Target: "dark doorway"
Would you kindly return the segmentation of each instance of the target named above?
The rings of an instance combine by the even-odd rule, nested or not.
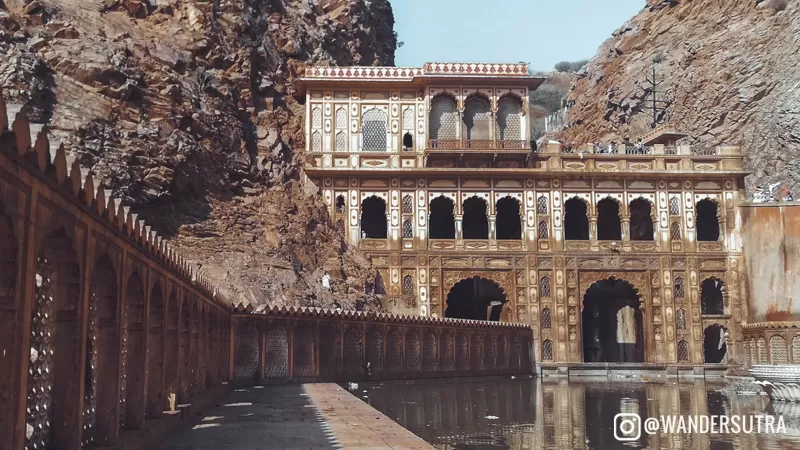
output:
[[[703,315],[720,315],[724,314],[724,309],[723,282],[715,277],[712,277],[705,280],[701,283],[701,310]]]
[[[340,195],[336,197],[335,209],[336,208],[336,213],[343,213],[345,210],[346,204],[345,199],[343,195]]]
[[[361,226],[362,234],[362,238],[379,239],[385,239],[387,236],[386,204],[384,200],[376,196],[372,196],[365,199],[362,203]]]
[[[621,227],[619,205],[616,201],[610,198],[606,198],[597,203],[598,213],[598,240],[609,241],[616,241],[621,240]]]
[[[461,281],[454,285],[447,297],[447,306],[445,312],[445,317],[466,319],[499,321],[503,305],[506,301],[506,295],[500,286],[492,281],[476,276]]]
[[[652,213],[652,206],[649,201],[642,198],[634,199],[630,204],[630,239],[636,241],[654,241],[654,233]]]
[[[498,201],[496,206],[497,210],[497,240],[520,240],[522,236],[520,209],[520,203],[517,199],[510,197],[504,197]]]
[[[411,133],[405,133],[403,137],[403,144],[404,150],[408,151],[413,150],[413,137]]]
[[[718,241],[720,236],[717,206],[713,201],[706,199],[697,203],[696,208],[696,218],[697,240],[700,241]]]
[[[476,196],[467,199],[463,205],[464,210],[463,219],[463,239],[489,239],[488,229],[487,206],[486,201]]]
[[[706,328],[704,332],[704,345],[703,343],[704,359],[704,363],[718,363],[722,362],[726,354],[727,349],[724,335],[725,331],[723,327],[717,324],[713,324]]]
[[[582,314],[584,362],[644,362],[644,347],[642,321],[642,314],[639,308],[640,301],[636,292],[627,281],[612,278],[596,282],[587,291],[584,297],[584,308]]]
[[[429,227],[430,239],[455,239],[456,233],[455,229],[454,206],[454,201],[444,196],[440,196],[431,201],[431,212],[429,220]]]
[[[587,212],[588,208],[586,202],[578,198],[571,198],[565,202],[565,216],[564,220],[565,240],[589,240],[589,222]]]

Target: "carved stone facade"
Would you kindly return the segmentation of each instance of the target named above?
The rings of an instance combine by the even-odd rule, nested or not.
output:
[[[436,64],[406,71],[404,76],[373,67],[372,76],[358,68],[312,68],[297,86],[306,91],[308,164],[305,169],[305,187],[321,193],[329,206],[332,219],[350,242],[369,255],[383,280],[385,304],[392,312],[444,318],[449,294],[456,283],[469,278],[490,280],[505,294],[500,320],[530,324],[533,330],[537,363],[579,363],[584,361],[584,301],[587,290],[599,280],[624,280],[638,295],[645,362],[696,365],[708,361],[703,342],[714,342],[723,352],[722,363],[742,362],[742,323],[747,317],[739,212],[744,186],[741,154],[738,148],[697,149],[673,144],[681,135],[671,130],[659,130],[638,147],[621,145],[608,152],[590,145],[583,149],[565,149],[554,143],[537,146],[528,140],[527,97],[543,80],[527,76],[527,71],[480,73],[460,71],[466,66],[453,65],[448,73],[428,73]],[[386,127],[371,127],[385,132],[386,148],[364,150],[364,113],[377,109],[386,115]],[[469,202],[483,204],[484,235],[475,239]],[[347,117],[346,147],[336,148],[336,117]],[[584,231],[577,239],[573,234],[575,200],[582,204]],[[615,209],[618,237],[607,238],[607,207]],[[508,236],[509,222],[502,203],[516,205],[516,231]],[[508,105],[519,98],[521,109],[501,114],[499,104]],[[365,210],[378,204],[379,234],[371,226],[375,216]],[[519,140],[513,143],[505,134],[513,122],[514,134],[521,125]],[[719,335],[706,339],[711,325],[721,326]],[[715,297],[721,305],[707,308],[703,299]],[[445,216],[438,215],[436,201],[447,206]],[[444,239],[434,228],[447,222]],[[540,326],[545,309],[549,327]],[[402,119],[413,116],[412,125]]]

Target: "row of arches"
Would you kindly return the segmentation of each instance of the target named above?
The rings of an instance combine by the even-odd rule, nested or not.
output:
[[[236,325],[234,368],[235,379],[251,380],[259,373],[259,365],[263,363],[263,377],[271,379],[320,376],[327,379],[336,379],[340,376],[355,377],[380,377],[388,375],[465,371],[523,370],[531,365],[531,339],[516,334],[492,333],[468,333],[457,330],[407,329],[391,327],[383,331],[375,327],[343,326],[330,323],[321,325],[318,330],[314,323],[302,323],[289,328],[275,322],[264,331],[266,345],[263,362],[260,360],[261,344],[259,324],[253,321],[242,321]]]
[[[452,199],[444,196],[439,196],[431,201],[429,221],[429,239],[456,239],[455,203]],[[465,200],[463,204],[462,234],[464,239],[489,239],[488,202],[476,195]],[[502,240],[518,240],[522,238],[522,228],[521,205],[518,199],[511,197],[505,197],[497,201],[496,208],[496,238]],[[366,238],[385,239],[387,235],[386,201],[376,196],[371,196],[362,201],[361,226],[362,236]],[[403,238],[413,238],[413,222],[409,219],[405,219],[403,225]],[[338,206],[345,199],[340,195],[336,201]]]
[[[128,276],[120,276],[118,265],[110,254],[99,249],[101,256],[93,261],[89,270],[76,251],[75,239],[61,226],[54,227],[37,246],[31,287],[22,289],[33,297],[25,302],[17,296],[19,271],[24,267],[17,252],[18,243],[9,220],[0,202],[0,294],[2,300],[31,308],[20,317],[29,317],[30,333],[27,338],[16,335],[22,327],[15,324],[3,331],[5,342],[18,342],[15,348],[25,349],[20,361],[27,366],[25,385],[26,423],[25,447],[42,449],[116,444],[120,429],[142,429],[146,417],[159,418],[165,410],[174,410],[178,403],[190,403],[197,394],[227,378],[226,350],[229,325],[228,315],[187,293],[166,289],[168,283],[153,272],[149,274],[141,267],[130,270]],[[0,395],[2,411],[14,411],[13,395]],[[87,284],[84,280],[86,269],[90,271]],[[84,309],[83,297],[89,300]],[[9,366],[18,367],[14,360]]]
[[[488,201],[478,196],[466,198],[462,206],[462,231],[464,239],[489,239]],[[496,240],[518,240],[522,238],[521,202],[517,199],[506,195],[495,204],[496,218]],[[430,202],[429,239],[456,239],[455,203],[450,197],[440,196]],[[361,207],[361,228],[363,238],[386,239],[388,227],[386,201],[377,196],[371,196],[363,200]],[[589,240],[591,236],[588,209],[588,205],[584,199],[573,197],[564,203],[564,240]],[[610,197],[597,202],[597,226],[596,239],[604,241],[622,241],[622,222],[619,203]],[[642,197],[630,202],[630,241],[655,241],[654,220],[651,203]],[[697,203],[695,221],[697,241],[704,242],[720,240],[720,229],[717,206],[712,200],[702,200]],[[409,217],[403,221],[403,238],[413,238],[413,219]],[[403,198],[403,214],[413,214],[413,200],[409,195]],[[544,219],[539,226],[539,239],[549,239],[549,226]],[[679,222],[671,222],[671,238],[680,240],[682,234]],[[345,198],[339,195],[336,200],[336,212],[344,212]],[[540,201],[539,215],[547,214],[546,197],[543,208]]]
[[[523,103],[520,98],[512,94],[506,94],[498,99],[496,115],[492,110],[491,100],[483,94],[477,93],[469,96],[465,99],[463,111],[459,111],[457,99],[449,94],[439,94],[431,100],[431,107],[429,127],[429,138],[435,143],[441,141],[452,141],[457,139],[461,136],[469,141],[488,141],[494,138],[499,141],[519,141],[524,140]]]

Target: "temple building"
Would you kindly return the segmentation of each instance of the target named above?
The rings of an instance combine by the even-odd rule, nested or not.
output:
[[[742,326],[747,314],[739,205],[745,197],[741,150],[735,147],[701,148],[675,144],[685,135],[671,128],[656,129],[636,144],[595,144],[566,149],[554,141],[532,142],[528,97],[545,79],[529,75],[527,64],[469,64],[429,63],[420,68],[368,67],[309,67],[296,86],[305,97],[307,162],[304,184],[309,191],[322,192],[332,219],[351,245],[360,247],[379,270],[374,288],[392,313],[528,323],[533,327],[537,363],[669,363],[679,365],[744,362]]]

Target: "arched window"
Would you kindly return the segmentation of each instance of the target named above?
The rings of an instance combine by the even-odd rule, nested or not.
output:
[[[405,214],[413,214],[414,212],[414,204],[413,197],[410,195],[406,195],[403,197],[402,206],[402,213]]]
[[[496,128],[496,135],[500,144],[500,148],[522,148],[524,139],[522,135],[523,130],[522,123],[522,103],[517,97],[510,95],[506,95],[501,98],[498,103],[498,108]]]
[[[670,226],[670,231],[671,239],[674,241],[680,241],[682,238],[681,227],[679,222],[672,222]]]
[[[677,299],[685,299],[685,292],[684,279],[679,276],[674,278],[674,297]]]
[[[312,135],[312,140],[311,151],[315,152],[319,152],[322,151],[322,136],[320,132],[319,131],[315,131]]]
[[[413,222],[410,220],[405,220],[403,223],[403,238],[405,239],[409,239],[413,238]]]
[[[542,276],[540,280],[540,298],[549,298],[551,295],[551,291],[550,278],[547,276]]]
[[[403,144],[404,150],[409,151],[413,150],[414,146],[413,145],[413,137],[411,133],[410,132],[406,132],[403,137]]]
[[[549,228],[548,224],[546,220],[540,220],[538,224],[538,238],[544,240],[549,239]]]
[[[442,141],[453,141],[457,139],[457,133],[459,116],[456,101],[452,98],[446,95],[441,95],[434,98],[431,103],[430,124],[429,134],[432,141],[432,148],[436,148]]]
[[[654,240],[654,231],[652,213],[652,206],[650,202],[643,198],[637,198],[631,202],[629,206],[630,210],[630,239],[634,241],[650,241]]]
[[[487,204],[485,200],[476,196],[474,196],[467,199],[463,205],[464,212],[463,217],[463,239],[489,239],[487,208]]]
[[[537,214],[542,215],[547,215],[549,210],[548,205],[548,198],[545,196],[539,196],[537,200]]]
[[[312,130],[318,130],[322,129],[322,111],[320,107],[316,107],[312,109],[312,125],[311,123]]]
[[[551,311],[549,308],[545,308],[542,310],[541,319],[541,325],[542,329],[550,329],[551,327],[552,322]]]
[[[717,204],[710,200],[706,199],[698,202],[696,206],[696,221],[697,241],[718,241],[720,236],[718,213],[717,208]]]
[[[405,295],[413,295],[414,293],[414,281],[412,276],[410,275],[406,275],[403,279],[403,287],[402,287],[404,296]]]
[[[689,351],[688,344],[685,340],[681,339],[678,343],[678,362],[689,362]]]
[[[387,236],[386,204],[384,200],[376,196],[367,197],[362,203],[361,224],[362,237],[373,239],[385,239]]]
[[[346,204],[345,197],[342,195],[338,195],[336,198],[335,208],[337,213],[343,213],[345,212]]]
[[[669,201],[669,212],[671,216],[680,216],[681,212],[680,203],[680,199],[677,197],[671,197]]]
[[[724,304],[723,289],[724,283],[720,280],[714,277],[706,279],[701,283],[701,312],[705,315],[719,315],[724,314]]]
[[[370,109],[363,114],[362,125],[362,149],[365,151],[387,151],[387,118],[385,113],[378,109]]]
[[[522,238],[522,231],[520,211],[520,201],[512,197],[504,197],[498,201],[496,206],[497,210],[496,224],[497,230],[497,240],[518,240]]]
[[[463,121],[466,137],[469,142],[468,146],[471,148],[488,148],[491,137],[490,128],[491,130],[491,109],[489,101],[483,97],[478,95],[474,95],[465,100],[464,109]]]
[[[335,149],[336,152],[347,152],[347,136],[344,131],[340,131],[336,134]]]
[[[347,111],[345,107],[341,107],[336,110],[335,123],[335,128],[338,130],[345,130],[348,128],[347,119]]]
[[[587,203],[580,198],[574,197],[564,203],[565,208],[564,227],[566,240],[589,240],[589,222],[587,214]]]
[[[542,347],[542,360],[545,361],[552,361],[553,359],[553,348],[552,341],[548,339],[543,342]]]
[[[455,239],[456,231],[455,232],[454,204],[453,200],[444,196],[439,196],[430,202],[431,213],[429,220],[429,231],[430,239]]]
[[[788,364],[788,353],[786,344],[786,340],[781,336],[777,335],[772,335],[769,340],[770,350],[770,362],[773,364]]]
[[[414,130],[414,107],[408,107],[403,110],[403,121],[402,126],[403,130],[411,131]]]
[[[340,219],[336,222],[336,228],[337,232],[344,234],[345,232],[345,225],[344,220]]]
[[[619,204],[614,200],[610,198],[606,198],[597,203],[598,213],[598,220],[597,224],[598,230],[598,240],[609,241],[616,241],[621,240],[621,226]]]
[[[679,308],[677,311],[676,316],[676,325],[678,330],[685,330],[687,329],[686,324],[686,312],[683,308]]]

